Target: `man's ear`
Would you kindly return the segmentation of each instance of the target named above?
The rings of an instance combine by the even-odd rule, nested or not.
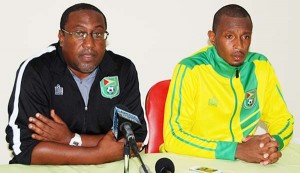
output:
[[[64,35],[62,31],[60,30],[59,29],[58,36],[60,45],[62,48],[64,41]]]
[[[215,45],[215,33],[214,32],[210,30],[209,32],[208,30],[208,35],[210,43],[213,45]]]

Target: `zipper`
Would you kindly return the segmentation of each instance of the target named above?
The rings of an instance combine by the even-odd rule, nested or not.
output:
[[[239,71],[237,67],[236,68],[236,76],[235,74],[236,78],[239,78]]]
[[[236,141],[235,140],[235,138],[233,132],[233,125],[232,125],[234,117],[236,116],[238,102],[237,98],[237,94],[235,89],[233,85],[233,83],[234,77],[233,77],[231,78],[230,79],[230,84],[234,97],[234,107],[233,112],[231,117],[229,127],[230,125],[229,129],[230,127],[230,133],[232,138],[232,142]],[[238,68],[236,68],[236,78],[238,78],[239,77]]]

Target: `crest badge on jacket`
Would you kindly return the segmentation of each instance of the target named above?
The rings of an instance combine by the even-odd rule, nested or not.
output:
[[[118,76],[107,76],[109,77],[104,77],[100,82],[100,87],[102,96],[106,98],[110,98],[111,99],[119,95],[120,91]]]
[[[256,88],[255,90],[254,88],[253,90],[248,91],[245,93],[244,106],[245,109],[250,109],[255,106],[257,98]]]

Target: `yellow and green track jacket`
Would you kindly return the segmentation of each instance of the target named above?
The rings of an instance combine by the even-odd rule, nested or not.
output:
[[[218,54],[214,46],[211,46],[192,56],[182,60],[176,67],[171,81],[166,102],[164,124],[164,144],[159,148],[163,152],[170,152],[209,158],[227,159],[234,160],[237,145],[244,138],[249,135],[253,135],[260,120],[266,124],[268,131],[280,144],[280,149],[284,148],[292,138],[294,122],[293,116],[289,113],[281,92],[280,86],[274,71],[266,57],[260,54],[249,52],[243,64],[239,67],[234,67],[225,62]]]

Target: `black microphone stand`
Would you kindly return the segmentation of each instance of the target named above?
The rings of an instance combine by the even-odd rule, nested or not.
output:
[[[144,173],[149,173],[143,161],[142,160],[142,159],[139,153],[138,148],[135,142],[134,143],[129,141],[129,145],[130,144],[135,155],[135,157],[136,155],[141,163],[141,165],[144,171]]]
[[[126,140],[125,144],[124,145],[124,173],[129,173],[129,165],[130,151],[130,145],[128,141]]]

